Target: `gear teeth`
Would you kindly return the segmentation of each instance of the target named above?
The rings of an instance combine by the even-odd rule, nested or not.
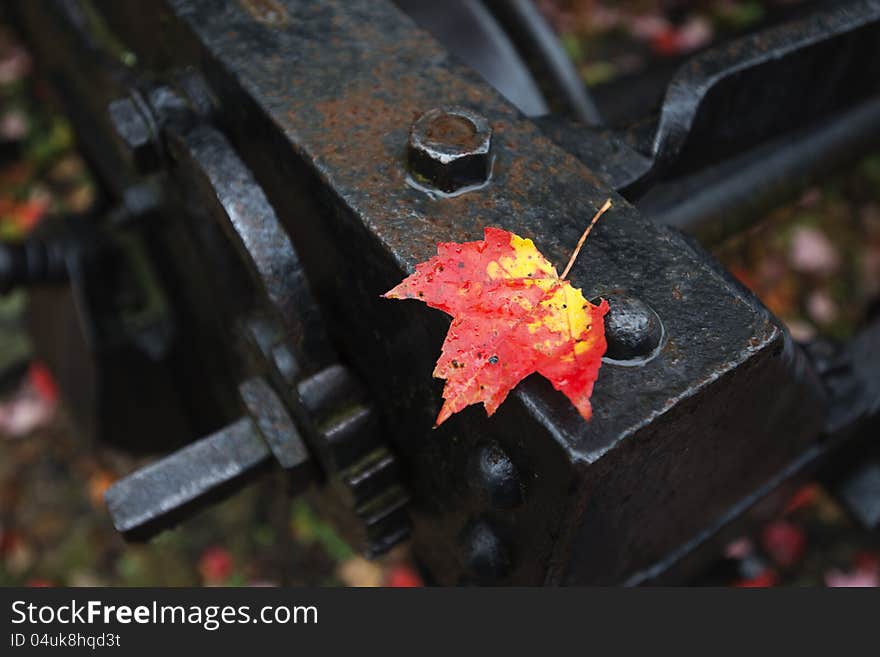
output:
[[[361,459],[366,454],[379,446],[378,431],[375,415],[370,407],[361,404],[341,410],[333,420],[324,423],[318,428],[321,445],[329,469],[335,472],[350,466]]]
[[[317,457],[349,513],[356,518],[360,528],[358,534],[365,540],[367,557],[379,556],[410,536],[411,527],[407,509],[409,498],[400,483],[398,461],[383,443],[381,426],[373,408],[367,403],[363,388],[354,376],[342,365],[334,364],[299,383],[297,391],[301,405],[308,413],[314,429],[315,438],[313,446]]]
[[[345,367],[339,364],[335,364],[321,370],[312,376],[300,382],[296,389],[302,403],[317,423],[321,423],[336,412],[340,406],[349,405],[354,401],[359,402],[364,400],[363,390],[358,382]]]
[[[341,476],[346,490],[350,493],[352,506],[360,506],[386,489],[398,483],[399,471],[397,459],[384,448],[378,448],[369,454],[360,461],[344,471]]]
[[[381,495],[358,509],[357,513],[366,526],[368,547],[367,551],[371,558],[387,552],[395,545],[409,536],[411,528],[409,517],[406,508],[410,498],[400,486],[394,486]]]

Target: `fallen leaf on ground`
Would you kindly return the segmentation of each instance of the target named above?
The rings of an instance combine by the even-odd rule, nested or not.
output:
[[[398,564],[391,567],[386,576],[386,586],[399,588],[418,587],[424,586],[422,579],[412,566],[405,564]]]
[[[87,482],[88,497],[93,506],[98,509],[103,509],[105,504],[104,499],[104,495],[108,488],[116,481],[117,477],[112,473],[108,471],[99,469],[90,475]]]
[[[57,402],[49,400],[45,397],[35,388],[30,380],[26,380],[14,394],[0,402],[0,437],[17,438],[27,436],[35,430],[46,425],[52,420],[57,406]]]
[[[34,578],[26,581],[25,586],[32,588],[52,588],[57,585],[52,581],[44,578]]]
[[[833,569],[825,574],[825,582],[826,586],[834,588],[871,588],[880,587],[880,574],[876,571],[860,569],[855,569],[848,572],[844,572],[837,569]]]
[[[41,398],[48,402],[56,402],[59,398],[57,385],[53,376],[46,366],[39,362],[33,361],[29,367],[28,374],[28,378],[31,385]]]
[[[746,579],[739,580],[733,583],[733,586],[739,588],[765,588],[775,586],[778,582],[778,575],[771,569],[767,569],[754,577]]]
[[[357,556],[346,560],[339,564],[337,571],[337,576],[346,586],[355,587],[377,587],[382,586],[384,578],[384,574],[381,566],[377,563],[369,561],[362,557]]]
[[[815,504],[821,492],[815,483],[811,483],[803,486],[796,491],[789,499],[785,507],[785,513],[791,513]]]
[[[747,537],[743,537],[730,542],[726,545],[723,552],[724,556],[729,559],[742,560],[751,556],[754,552],[754,545],[751,539]]]
[[[232,573],[234,566],[232,556],[229,551],[222,547],[212,547],[205,550],[200,557],[198,564],[198,569],[206,585],[217,585],[222,583],[229,578]]]
[[[783,520],[777,520],[766,525],[762,533],[762,546],[769,556],[779,565],[784,568],[791,568],[802,558],[806,549],[807,540],[804,531],[793,523]]]
[[[806,226],[800,226],[795,229],[790,246],[789,258],[792,268],[796,271],[809,274],[822,275],[832,275],[840,268],[841,258],[836,248],[829,238],[819,229]]]
[[[839,310],[838,306],[830,294],[823,290],[815,290],[806,298],[806,305],[807,311],[811,319],[820,324],[827,324],[836,320],[839,315]]]

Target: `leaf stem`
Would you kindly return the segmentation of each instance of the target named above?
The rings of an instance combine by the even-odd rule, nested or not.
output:
[[[564,280],[570,271],[585,241],[592,229],[599,219],[612,205],[611,199],[607,199],[600,209],[596,213],[588,226],[580,238],[559,280]]]

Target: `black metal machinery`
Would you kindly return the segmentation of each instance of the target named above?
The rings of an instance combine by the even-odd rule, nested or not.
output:
[[[686,233],[711,241],[740,228],[769,205],[880,142],[880,0],[814,3],[809,13],[697,54],[664,83],[662,103],[634,103],[639,116],[623,125],[601,121],[602,102],[576,85],[549,31],[527,2],[450,1],[441,16],[426,3],[355,0],[163,0],[158,2],[49,0],[15,4],[14,13],[76,125],[84,149],[113,204],[87,220],[54,222],[28,245],[1,262],[5,285],[31,282],[31,317],[38,353],[53,369],[74,414],[91,434],[137,449],[170,453],[117,483],[106,496],[116,527],[133,538],[146,538],[270,466],[287,471],[293,494],[306,490],[367,551],[376,555],[410,535],[416,555],[439,583],[601,584],[681,581],[731,523],[771,503],[778,491],[858,443],[859,467],[841,485],[867,524],[878,525],[876,420],[880,398],[880,327],[875,323],[850,345],[796,345],[775,318]],[[432,431],[440,389],[430,376],[447,324],[446,316],[414,304],[385,302],[378,297],[445,241],[474,240],[488,224],[531,236],[551,261],[562,262],[595,209],[608,197],[614,199],[614,219],[599,225],[570,276],[589,298],[609,298],[609,353],[594,394],[594,418],[589,424],[541,378],[528,378],[492,418],[473,406]]]

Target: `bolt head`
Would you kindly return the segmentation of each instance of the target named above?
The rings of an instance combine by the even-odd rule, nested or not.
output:
[[[432,109],[422,115],[413,125],[410,131],[407,156],[410,170],[417,178],[442,191],[449,193],[486,182],[491,172],[492,158],[491,150],[492,131],[487,118],[466,108],[455,106],[447,106]]]
[[[650,358],[655,355],[661,343],[664,332],[660,318],[652,308],[638,298],[622,293],[612,293],[602,296],[609,302],[609,311],[605,318],[605,332],[607,344],[606,357],[616,361],[639,361]]]
[[[523,494],[521,480],[516,467],[504,451],[496,444],[482,446],[475,451],[471,463],[471,480],[478,494],[487,498],[489,504],[494,508],[505,509],[515,508],[521,505],[523,501]]]

